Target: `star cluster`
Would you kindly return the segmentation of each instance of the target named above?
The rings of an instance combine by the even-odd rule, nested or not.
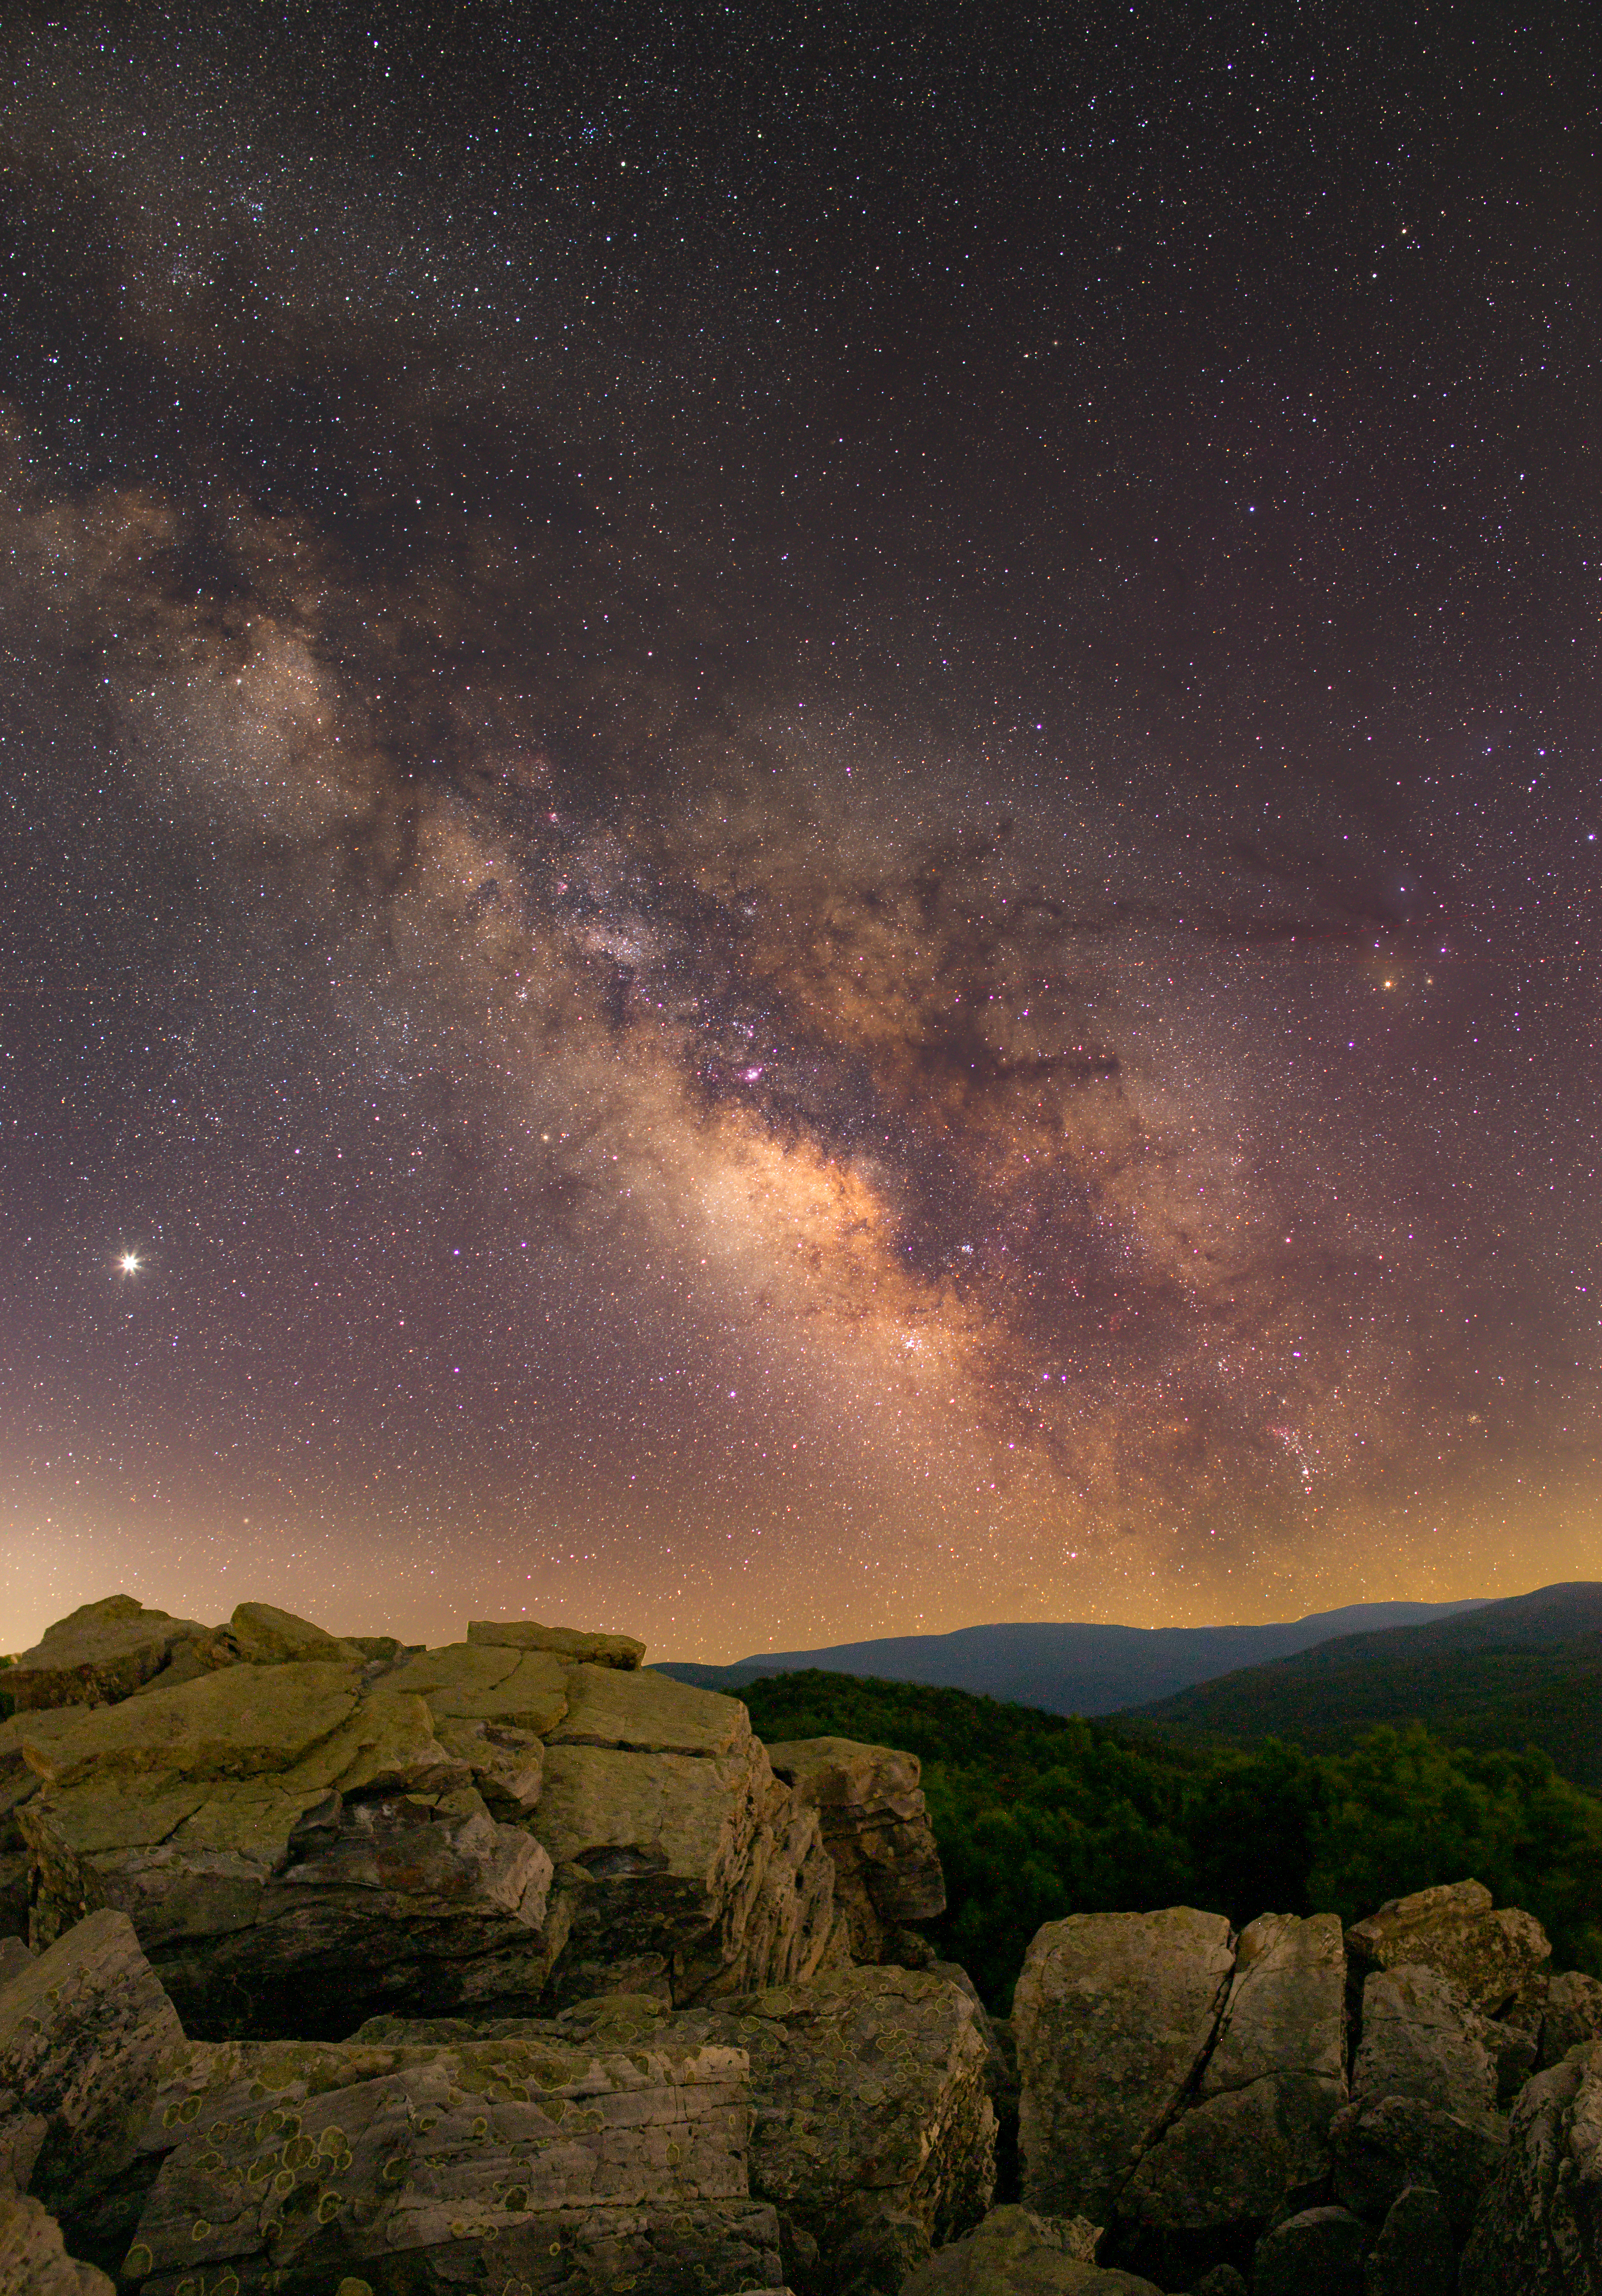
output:
[[[202,1616],[262,1592],[335,1626],[441,1636],[466,1613],[565,1615],[704,1657],[1012,1617],[1267,1618],[1371,1596],[1489,1595],[1597,1570],[1597,690],[1601,546],[1595,456],[1594,58],[1582,11],[1497,27],[1125,9],[1085,14],[594,11],[579,25],[486,6],[459,20],[218,10],[21,22],[4,36],[0,742],[9,911],[0,1013],[2,1642],[113,1586]]]

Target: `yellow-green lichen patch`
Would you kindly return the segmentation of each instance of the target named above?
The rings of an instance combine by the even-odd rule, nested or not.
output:
[[[153,2265],[153,2255],[150,2248],[144,2243],[135,2243],[129,2250],[122,2268],[122,2278],[140,2280],[151,2272]]]

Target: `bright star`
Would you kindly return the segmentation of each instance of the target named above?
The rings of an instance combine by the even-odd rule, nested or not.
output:
[[[124,1275],[131,1275],[138,1271],[142,1264],[139,1257],[135,1251],[128,1250],[120,1255],[119,1264]]]

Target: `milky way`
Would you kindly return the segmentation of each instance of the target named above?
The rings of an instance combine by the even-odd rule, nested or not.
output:
[[[261,1594],[339,1627],[441,1636],[470,1611],[632,1627],[666,1654],[715,1656],[1007,1617],[1268,1618],[1368,1597],[1494,1594],[1598,1570],[1595,953],[1598,805],[1593,63],[1580,13],[1455,48],[1350,15],[1268,34],[1231,15],[1193,33],[1130,11],[1056,34],[995,14],[977,47],[940,19],[810,18],[798,28],[600,14],[580,33],[493,16],[426,35],[324,12],[23,29],[5,45],[1,768],[6,802],[0,1644],[113,1586],[207,1617]]]

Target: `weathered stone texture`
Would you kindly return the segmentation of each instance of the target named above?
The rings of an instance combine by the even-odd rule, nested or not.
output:
[[[1014,2204],[995,2209],[969,2235],[936,2251],[903,2283],[901,2296],[1160,2296],[1153,2283],[1132,2273],[1098,2268],[1086,2250],[1084,2234],[1094,2231],[1082,2220],[1050,2218]]]
[[[1362,1988],[1361,2037],[1352,2073],[1352,2093],[1358,2097],[1410,2096],[1472,2118],[1493,2110],[1498,2097],[1498,2070],[1489,2020],[1481,2016],[1457,1986],[1425,1964],[1402,1964],[1370,1972]]]
[[[1047,1925],[1034,1938],[1018,1982],[1012,2019],[1021,2080],[1019,2140],[1024,2202],[1042,2213],[1084,2216],[1105,2224],[1139,2161],[1173,2112],[1212,2044],[1234,1966],[1233,1939],[1225,1918],[1181,1907],[1152,1914],[1083,1915]]]
[[[1265,2225],[1320,2188],[1331,2167],[1328,2132],[1345,2101],[1345,1959],[1339,1921],[1333,1915],[1304,1920],[1269,1914],[1242,1931],[1218,2037],[1197,2084],[1196,2097],[1144,2155],[1118,2200],[1117,2210],[1136,2259],[1171,2271],[1202,2262],[1222,2261],[1220,2245],[1243,2252]]]
[[[1501,2169],[1480,2208],[1464,2253],[1459,2283],[1463,2296],[1602,2296],[1602,2041],[1574,2048],[1557,2065],[1532,2078],[1513,2107]]]
[[[806,1987],[764,1989],[716,2008],[691,2011],[682,2025],[749,2053],[755,2120],[751,2148],[751,2191],[780,2210],[787,2276],[800,2296],[834,2296],[840,2259],[852,2245],[867,2259],[887,2228],[903,2227],[917,2255],[970,2230],[988,2208],[994,2185],[994,2120],[985,2087],[987,2052],[970,2000],[944,1979],[893,1966],[828,1972]]]
[[[545,1651],[568,1664],[594,1663],[625,1670],[640,1669],[646,1645],[632,1637],[547,1626],[533,1620],[520,1620],[504,1622],[470,1621],[467,1638],[470,1645]]]
[[[911,1754],[836,1738],[821,1738],[771,1744],[767,1751],[775,1774],[791,1787],[798,1801],[817,1810],[825,1848],[836,1864],[835,1901],[847,1922],[852,1956],[862,1963],[899,1958],[897,1933],[905,1924],[936,1917],[946,1907],[944,1878],[921,1789],[918,1759]]]
[[[92,2265],[74,2259],[64,2251],[61,2226],[37,2199],[0,2189],[0,2296],[115,2296],[114,2283]]]
[[[800,1808],[772,1775],[764,1751],[748,1733],[720,1755],[627,1751],[608,1744],[552,1742],[546,1748],[544,1794],[530,1823],[555,1862],[566,1948],[552,1989],[559,2002],[607,1991],[655,1991],[682,2003],[711,1990],[738,1991],[755,1984],[805,1979],[824,1964],[834,1931],[832,1867],[821,1846],[815,1813]],[[667,1678],[615,1673],[620,1685]]]
[[[1602,1981],[1577,1972],[1565,1972],[1552,1978],[1545,2001],[1540,2043],[1540,2065],[1544,2069],[1560,2062],[1568,2050],[1602,2038]]]
[[[159,2084],[186,2048],[178,2017],[140,1950],[131,1923],[120,1913],[95,1912],[0,1987],[0,2150],[13,2159],[37,2139],[29,2174],[29,2189],[58,2216],[69,2213],[128,2165]],[[43,2131],[21,2128],[42,2120]]]
[[[189,1641],[209,1642],[212,1630],[194,1621],[174,1619],[161,1611],[148,1611],[130,1596],[119,1595],[81,1607],[47,1629],[39,1644],[22,1653],[4,1675],[4,1687],[20,1711],[70,1705],[94,1706],[127,1698],[168,1667],[179,1645]]]
[[[120,2274],[125,2284],[168,2296],[193,2272],[289,2296],[322,2296],[352,2276],[380,2292],[503,2285],[503,2276],[552,2291],[633,2277],[647,2292],[778,2284],[776,2223],[748,2194],[746,2155],[749,2126],[747,2062],[739,2050],[659,2030],[633,2034],[631,2046],[576,2045],[549,2027],[452,2046],[248,2044],[217,2052],[166,2091],[149,2143],[168,2145]]]

